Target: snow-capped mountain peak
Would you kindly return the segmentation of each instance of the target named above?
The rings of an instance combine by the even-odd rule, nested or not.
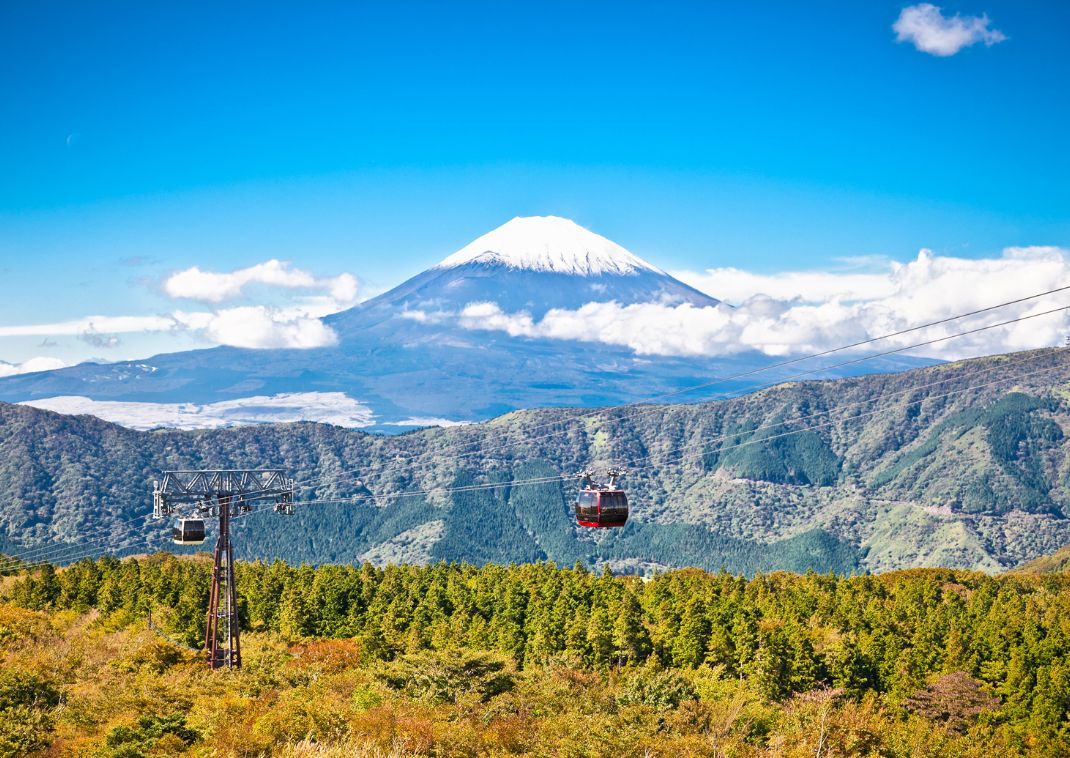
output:
[[[569,219],[552,216],[536,217],[517,217],[478,238],[442,261],[434,268],[447,269],[473,263],[505,266],[509,268],[579,275],[632,274],[644,271],[665,273],[608,239],[580,226]]]

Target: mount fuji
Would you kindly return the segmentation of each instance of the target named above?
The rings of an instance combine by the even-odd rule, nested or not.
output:
[[[576,338],[547,337],[524,327],[548,316],[599,303],[682,305],[725,309],[731,307],[685,284],[613,242],[561,217],[530,217],[511,220],[386,293],[322,320],[338,337],[334,346],[309,349],[254,349],[223,347],[158,355],[147,359],[109,364],[88,364],[0,379],[0,401],[20,402],[65,413],[87,413],[135,428],[171,427],[204,428],[275,421],[309,420],[390,432],[416,427],[480,421],[523,407],[626,404],[782,360],[753,351],[725,355],[638,356],[629,347]],[[815,373],[816,378],[864,372],[895,371],[932,362],[899,357],[871,362],[853,370]],[[753,382],[718,384],[718,394],[732,394],[753,386]],[[761,383],[774,383],[798,368],[769,371]],[[689,399],[710,399],[710,391]]]
[[[476,303],[495,303],[502,312],[525,312],[537,321],[552,309],[574,309],[590,302],[615,302],[621,305],[652,303],[716,306],[721,302],[683,283],[620,246],[562,217],[518,217],[482,236],[434,266],[375,299],[347,311],[327,317],[326,322],[342,334],[365,329],[381,317],[389,318],[400,313],[405,319],[422,320],[448,313],[462,313],[466,307]]]

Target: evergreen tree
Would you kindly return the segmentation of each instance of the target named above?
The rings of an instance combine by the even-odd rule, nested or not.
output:
[[[695,668],[705,660],[706,648],[710,633],[710,625],[706,617],[704,603],[697,597],[692,597],[688,602],[682,615],[678,632],[673,644],[672,651],[673,664],[678,667],[685,668]]]
[[[614,644],[617,651],[618,665],[622,666],[629,663],[639,663],[646,660],[650,653],[651,643],[642,619],[642,609],[634,594],[627,592],[623,599],[614,626]]]
[[[594,609],[590,616],[587,628],[586,646],[589,651],[588,663],[597,667],[606,667],[615,661],[612,625],[605,607],[599,606]]]

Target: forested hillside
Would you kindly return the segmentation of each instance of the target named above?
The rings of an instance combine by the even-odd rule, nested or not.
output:
[[[1051,554],[1038,557],[1014,569],[1014,573],[1041,574],[1067,572],[1070,568],[1070,544]]]
[[[1067,754],[1070,689],[1070,576],[1004,575],[948,570],[914,570],[873,576],[763,574],[750,579],[693,570],[674,571],[649,581],[541,564],[518,566],[289,566],[282,563],[238,565],[245,665],[240,672],[208,672],[201,655],[179,646],[201,640],[210,567],[209,561],[159,555],[140,559],[104,559],[8,580],[0,610],[0,754],[52,746],[53,754],[134,755],[390,755],[562,754],[573,755],[982,756]]]
[[[620,572],[683,565],[745,573],[776,569],[851,572],[919,566],[953,566],[996,572],[1070,544],[1070,353],[1061,349],[993,357],[888,375],[788,384],[717,402],[593,410],[546,409],[516,412],[482,424],[385,437],[305,422],[197,432],[136,432],[88,417],[69,417],[15,405],[0,405],[0,527],[12,551],[41,542],[72,541],[76,545],[56,558],[80,555],[79,541],[101,539],[109,548],[152,549],[164,543],[165,525],[137,520],[151,510],[151,482],[168,468],[283,467],[304,483],[300,499],[359,497],[363,500],[305,506],[291,519],[261,512],[235,522],[239,556],[315,562],[523,562],[549,559],[560,565],[612,566]],[[524,482],[621,462],[631,469],[625,480],[634,508],[629,527],[608,535],[575,529],[568,513],[573,484],[558,481]],[[498,482],[501,487],[450,492],[435,489]]]

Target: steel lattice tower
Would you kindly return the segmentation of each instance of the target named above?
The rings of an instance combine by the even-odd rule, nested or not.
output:
[[[197,470],[165,472],[162,480],[154,482],[154,517],[158,519],[171,515],[184,505],[190,506],[197,514],[217,517],[218,525],[205,637],[205,651],[210,668],[241,668],[240,631],[231,534],[231,521],[234,516],[249,512],[256,501],[274,500],[274,511],[287,515],[293,515],[294,482],[278,470]]]

